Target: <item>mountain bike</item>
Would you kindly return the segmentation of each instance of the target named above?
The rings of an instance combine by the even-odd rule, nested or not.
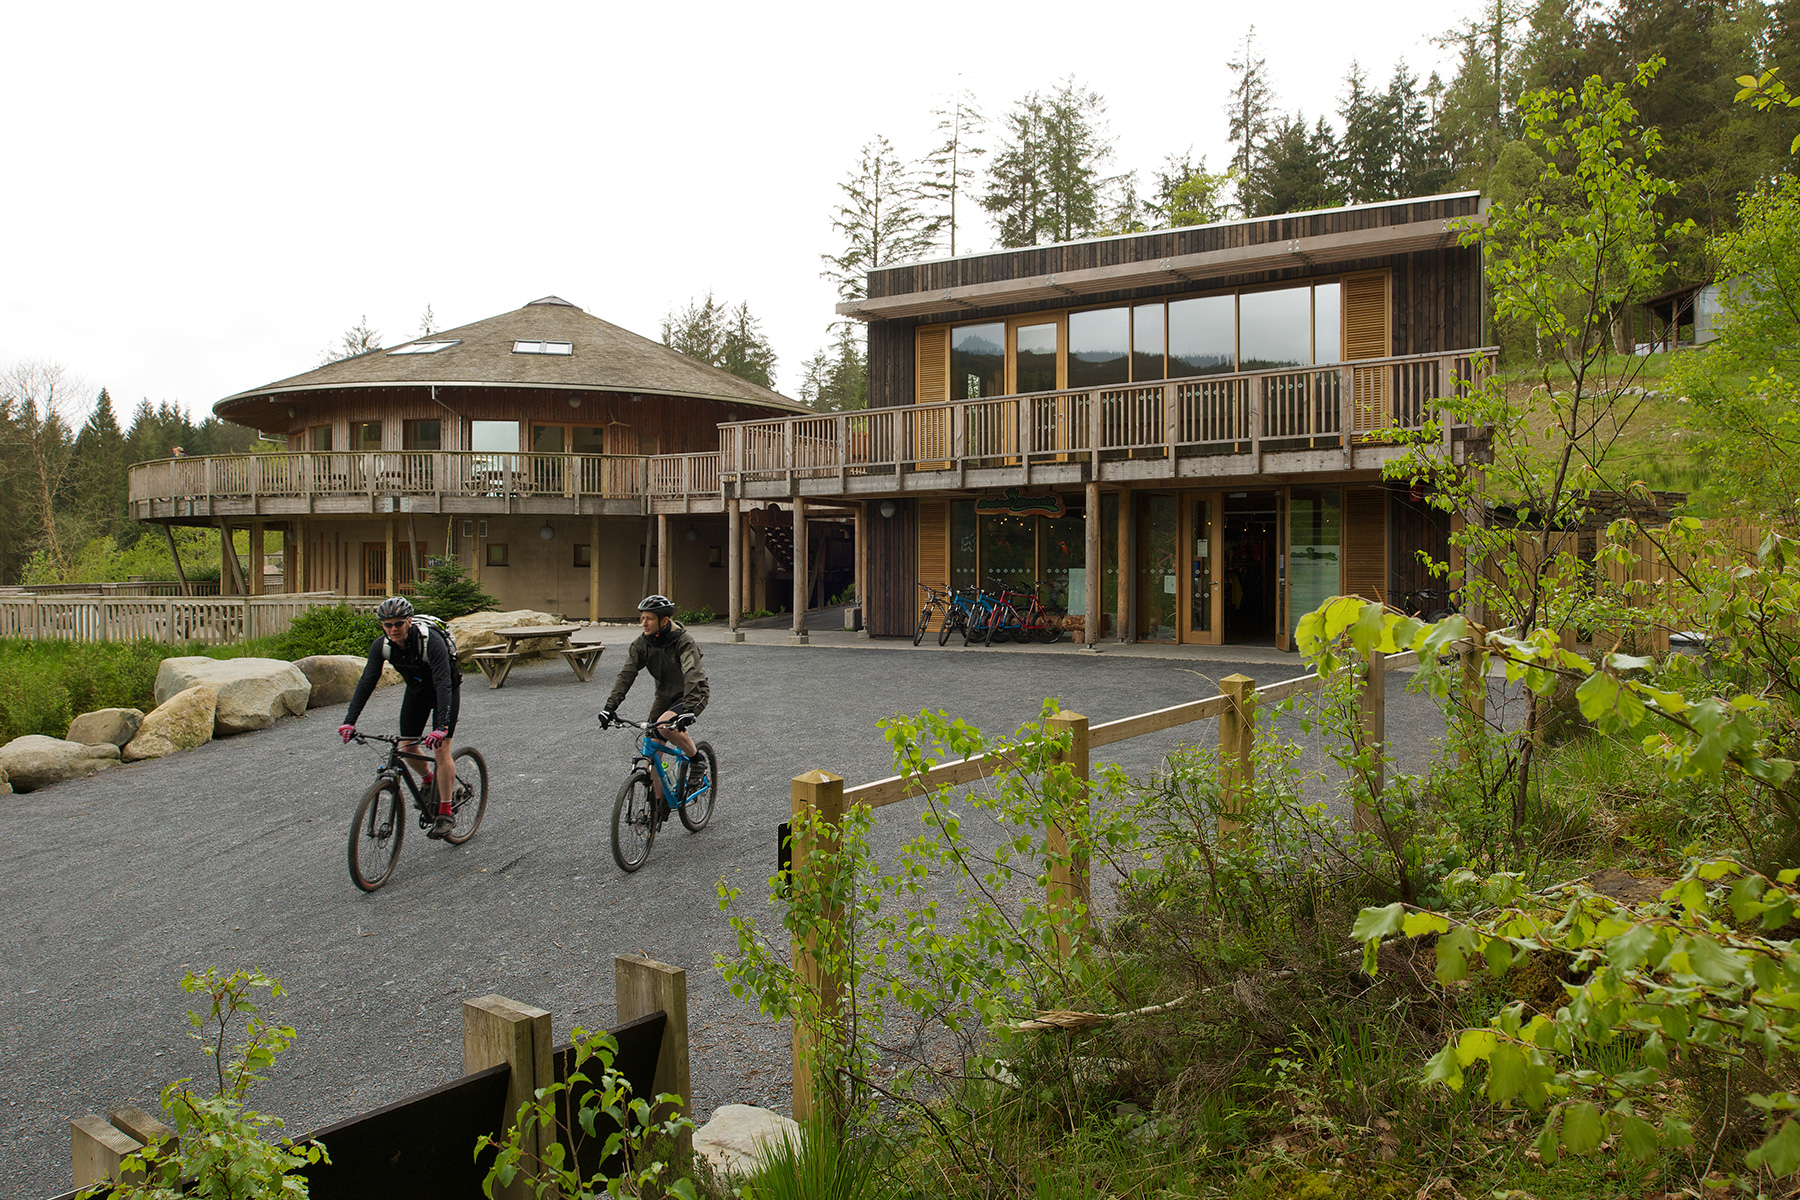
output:
[[[917,587],[927,594],[923,602],[913,640],[915,646],[920,645],[929,624],[934,614],[944,614],[947,620],[953,596],[948,590],[931,585],[919,583]],[[940,630],[939,644],[942,645],[946,639]]]
[[[390,747],[386,761],[377,771],[378,777],[359,802],[348,838],[348,869],[354,883],[367,893],[382,887],[393,873],[406,827],[406,806],[401,783],[409,790],[420,828],[429,829],[436,820],[438,806],[435,782],[422,789],[402,763],[404,759],[423,760],[423,755],[402,752],[400,738],[358,733],[353,738],[358,744],[385,743]],[[454,753],[456,780],[452,795],[453,828],[442,840],[460,846],[472,836],[481,823],[487,803],[488,781],[484,758],[477,749],[464,747]]]
[[[1002,596],[1011,611],[1019,616],[1019,626],[1009,632],[1021,643],[1033,639],[1049,644],[1059,641],[1063,634],[1060,615],[1044,605],[1040,597],[1043,589],[1049,585],[1041,579],[1031,588],[1009,586],[1003,589]],[[1017,601],[1026,601],[1023,609],[1018,606]]]
[[[996,596],[977,585],[969,599],[969,613],[963,631],[965,645],[986,643],[990,638],[993,611],[999,602]]]
[[[945,646],[954,632],[963,632],[967,644],[967,630],[974,611],[974,600],[959,590],[952,590],[949,594],[949,607],[946,612],[938,634],[938,643],[940,647]]]
[[[1016,640],[1022,643],[1030,640],[1031,635],[1026,629],[1023,617],[1013,604],[1013,600],[1031,594],[1013,584],[1002,584],[987,614],[986,641],[991,645]]]
[[[696,743],[697,757],[704,760],[707,775],[693,787],[689,788],[690,764],[695,760],[655,734],[664,722],[639,723],[614,715],[611,722],[639,730],[642,735],[629,775],[617,794],[611,817],[611,842],[613,855],[621,870],[633,873],[646,862],[655,837],[672,810],[665,797],[676,796],[674,809],[689,832],[698,832],[707,824],[714,808],[718,783],[716,753],[707,741]],[[693,715],[683,714],[667,724],[686,730],[694,721]],[[674,779],[665,765],[665,755],[675,758]],[[609,726],[604,713],[600,717],[603,729]]]

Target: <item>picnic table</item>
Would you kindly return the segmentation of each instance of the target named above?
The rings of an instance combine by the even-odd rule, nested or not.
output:
[[[537,640],[553,641],[555,651],[567,661],[580,681],[585,682],[591,678],[604,649],[603,644],[593,640],[573,642],[574,635],[588,627],[573,623],[560,625],[515,627],[493,631],[505,642],[505,649],[491,649],[476,651],[471,657],[487,679],[491,690],[503,686],[514,663],[526,654],[518,648],[522,642]]]

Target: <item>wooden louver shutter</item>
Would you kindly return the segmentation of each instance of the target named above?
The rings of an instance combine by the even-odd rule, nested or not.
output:
[[[1390,275],[1384,271],[1346,276],[1342,283],[1343,357],[1347,361],[1387,357],[1391,355],[1391,323],[1389,297]],[[1388,412],[1388,372],[1385,367],[1353,368],[1352,432],[1363,433],[1384,428],[1393,423]]]
[[[1345,487],[1343,495],[1342,525],[1344,573],[1343,587],[1346,594],[1384,602],[1388,600],[1387,527],[1387,490],[1382,487]]]
[[[920,501],[918,505],[918,582],[929,586],[948,587],[950,574],[948,504],[944,501]]]
[[[935,325],[918,327],[915,331],[915,402],[921,404],[938,403],[949,399],[949,325]]]

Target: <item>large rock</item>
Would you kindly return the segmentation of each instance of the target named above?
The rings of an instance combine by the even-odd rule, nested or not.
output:
[[[557,625],[563,622],[555,615],[533,610],[515,610],[508,612],[478,612],[453,619],[447,623],[457,643],[459,661],[465,661],[477,650],[496,646],[504,648],[506,642],[494,632],[500,629]],[[518,650],[524,653],[544,651],[554,648],[550,641],[527,640],[519,643]]]
[[[86,777],[98,771],[119,765],[119,747],[110,744],[90,745],[38,735],[25,735],[0,747],[0,770],[4,770],[11,788],[20,792],[28,792],[53,784]]]
[[[4,769],[0,769],[0,795],[12,794],[12,788],[7,775]]]
[[[785,1138],[797,1144],[800,1138],[800,1127],[793,1119],[761,1107],[729,1103],[717,1109],[707,1123],[693,1134],[694,1150],[704,1155],[720,1175],[741,1176],[752,1172],[771,1148],[779,1147]]]
[[[267,728],[281,716],[305,713],[312,688],[305,675],[291,662],[276,659],[250,658],[215,659],[201,656],[167,658],[163,660],[156,679],[155,694],[159,705],[179,692],[204,683],[218,692],[213,735],[219,737]]]
[[[296,660],[293,665],[304,674],[311,687],[307,708],[347,704],[359,681],[366,662],[366,657],[351,655],[317,655]],[[377,684],[378,688],[402,682],[401,675],[390,666],[385,666]]]
[[[135,737],[124,747],[122,757],[128,762],[162,757],[175,752],[196,748],[212,739],[218,694],[216,689],[208,685],[199,685],[180,692],[163,702],[145,717]]]
[[[107,708],[81,714],[72,722],[68,732],[68,740],[88,745],[110,744],[121,748],[130,742],[140,727],[145,715],[142,711],[134,708]]]

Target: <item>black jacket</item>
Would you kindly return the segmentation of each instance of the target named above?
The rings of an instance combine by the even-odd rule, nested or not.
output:
[[[376,638],[371,646],[363,674],[350,701],[343,724],[354,724],[376,687],[384,665],[392,665],[402,677],[409,689],[431,689],[434,694],[434,712],[445,715],[450,711],[451,689],[460,686],[460,672],[443,636],[423,625],[414,622],[404,643],[393,645],[389,654],[384,654],[385,634]]]
[[[656,684],[655,717],[678,706],[684,711],[698,714],[709,700],[709,685],[701,663],[701,649],[685,628],[677,624],[655,638],[642,634],[631,644],[626,662],[619,673],[605,706],[607,710],[616,712],[641,670],[648,669]]]

